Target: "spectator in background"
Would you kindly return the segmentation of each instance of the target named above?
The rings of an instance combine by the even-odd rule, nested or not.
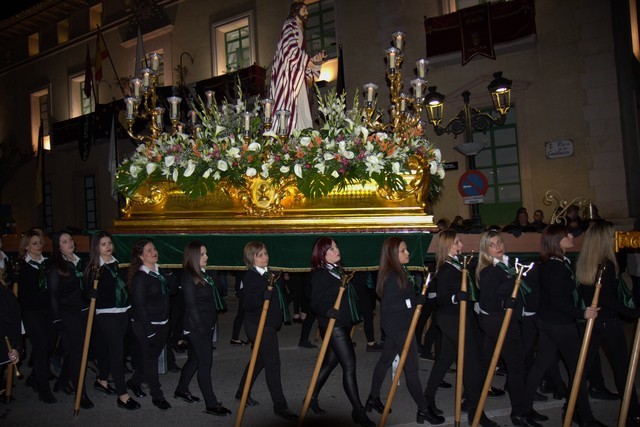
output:
[[[502,230],[503,232],[507,232],[512,234],[516,237],[520,236],[524,232],[533,232],[537,231],[533,225],[529,221],[528,213],[525,207],[520,207],[517,211],[515,220],[506,226]]]
[[[543,211],[538,209],[539,210],[534,211],[533,219],[535,220],[531,223],[531,226],[536,229],[534,230],[537,232],[542,232],[547,226],[548,225],[544,223],[544,215]]]
[[[438,220],[436,224],[437,228],[438,233],[439,232],[443,230],[449,229],[450,225],[449,220],[445,218],[442,218]]]
[[[451,223],[449,228],[452,229],[457,232],[462,232],[464,231],[463,226],[463,217],[458,215],[457,216],[456,215]]]
[[[570,205],[567,209],[565,217],[563,218],[567,227],[572,235],[576,237],[583,233],[588,227],[588,223],[585,223],[581,218],[579,214],[579,207],[576,205]]]

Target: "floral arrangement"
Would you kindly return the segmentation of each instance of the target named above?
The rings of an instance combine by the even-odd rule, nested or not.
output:
[[[225,103],[209,110],[202,108],[197,112],[202,122],[199,137],[182,133],[163,133],[155,142],[139,145],[135,151],[119,165],[115,181],[117,189],[125,196],[131,197],[144,182],[173,180],[177,187],[193,198],[201,197],[211,191],[223,182],[233,186],[241,186],[255,177],[278,181],[294,180],[299,191],[306,197],[320,197],[348,185],[374,181],[392,191],[403,191],[406,185],[403,175],[410,174],[410,159],[418,158],[431,175],[429,193],[430,202],[436,202],[441,191],[444,174],[440,151],[427,141],[419,129],[413,129],[410,134],[401,135],[370,131],[365,124],[366,114],[355,98],[352,110],[346,110],[345,95],[337,96],[334,90],[323,96],[318,93],[320,129],[310,128],[293,132],[288,138],[282,139],[272,131],[266,131],[260,118],[261,106],[256,102],[253,107],[249,138],[245,141],[243,115],[247,108],[241,94],[236,104]]]

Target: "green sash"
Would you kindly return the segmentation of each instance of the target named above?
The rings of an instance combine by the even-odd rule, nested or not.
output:
[[[150,270],[148,274],[157,279],[161,282],[162,288],[162,292],[165,296],[169,294],[169,289],[167,281],[163,274],[159,274],[155,272]]]
[[[478,294],[479,292],[476,285],[475,278],[470,272],[468,268],[466,271],[468,288],[467,292],[469,296],[469,301],[474,302],[478,302]],[[461,262],[456,258],[448,256],[446,261],[453,266],[458,270],[462,272],[463,266]]]
[[[631,293],[622,276],[619,276],[618,279],[617,290],[617,294],[618,300],[624,304],[627,308],[631,309],[635,309],[635,304]]]
[[[104,264],[103,266],[112,276],[116,282],[115,294],[116,292],[116,306],[120,308],[126,307],[128,305],[128,296],[127,285],[118,273],[119,268],[117,263],[113,262],[113,263]]]
[[[217,287],[212,277],[204,272],[202,274],[203,279],[212,287],[214,299],[214,303],[216,311],[221,312],[227,312],[227,306],[225,300],[221,296]]]
[[[47,289],[47,281],[45,268],[44,261],[40,263],[39,263],[34,260],[29,260],[28,263],[33,266],[37,267],[39,271],[38,286],[41,292],[42,291],[46,291]]]
[[[520,281],[519,291],[522,297],[524,305],[526,303],[526,296],[531,294],[532,290],[527,284],[525,280],[522,277]],[[517,274],[515,268],[504,263],[501,261],[495,264],[509,275],[509,276],[513,277],[517,277]]]

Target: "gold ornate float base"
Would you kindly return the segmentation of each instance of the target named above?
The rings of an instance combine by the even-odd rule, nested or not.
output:
[[[147,183],[141,187],[134,197],[128,199],[125,207],[122,211],[122,219],[115,220],[111,230],[116,233],[200,233],[204,232],[241,233],[294,233],[368,231],[372,232],[431,231],[436,230],[432,215],[425,213],[430,211],[430,205],[425,208],[424,197],[410,184],[416,180],[407,179],[407,192],[393,193],[379,189],[375,183],[356,185],[333,191],[326,196],[312,199],[303,196],[291,182],[273,182],[255,178],[243,187],[223,185],[201,197],[194,199],[187,196],[170,182]]]

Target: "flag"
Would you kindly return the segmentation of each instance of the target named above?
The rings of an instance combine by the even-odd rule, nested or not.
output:
[[[111,194],[114,199],[118,200],[117,192],[115,189],[115,179],[118,161],[117,156],[117,141],[115,131],[115,117],[116,116],[112,115],[112,119],[110,135],[109,151],[108,162],[108,171],[110,172],[111,180]]]
[[[96,44],[95,63],[95,77],[96,81],[101,81],[103,78],[103,72],[102,63],[109,57],[109,53],[104,42],[100,29],[98,29]]]
[[[93,80],[92,67],[89,49],[89,47],[87,44],[86,51],[86,65],[85,72],[84,89],[84,93],[87,98],[90,98],[91,96]]]
[[[43,203],[44,182],[44,149],[43,126],[41,122],[39,129],[37,149],[36,181],[35,184],[35,205],[36,207]]]
[[[144,59],[146,65],[146,54],[144,49],[144,45],[140,27],[138,27],[137,40],[136,51],[135,66],[134,77],[140,77],[141,63]]]
[[[338,62],[336,89],[337,95],[340,96],[345,90],[345,80],[344,71],[343,58],[342,45],[339,45]]]

